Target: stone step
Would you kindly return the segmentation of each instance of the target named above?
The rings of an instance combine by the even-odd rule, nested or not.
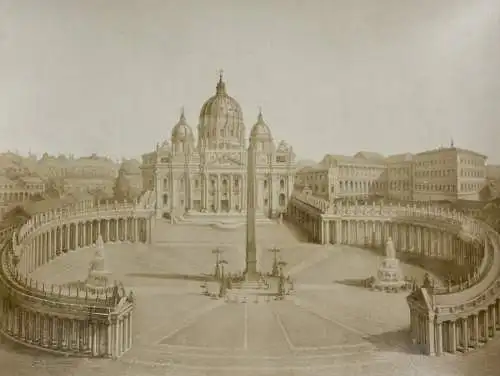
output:
[[[242,224],[246,223],[246,212],[214,213],[189,212],[191,213],[186,213],[182,216],[178,218],[179,223],[193,223],[208,224],[221,223],[232,224],[230,223],[238,224]],[[273,223],[275,222],[268,218],[261,212],[256,214],[256,223]]]
[[[264,290],[270,288],[264,282],[252,281],[246,281],[242,282],[234,282],[232,286],[233,290]]]

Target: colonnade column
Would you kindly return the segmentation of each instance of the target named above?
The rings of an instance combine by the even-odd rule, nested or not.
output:
[[[456,353],[457,348],[456,339],[456,328],[455,321],[449,321],[448,324],[448,333],[449,339],[448,337],[449,343],[449,351],[452,353]]]
[[[441,355],[443,352],[443,331],[442,324],[441,322],[437,322],[436,325],[436,353],[437,355]]]
[[[492,331],[492,337],[495,337],[496,335],[497,318],[496,305],[496,301],[495,304],[491,306],[491,313]]]
[[[479,315],[480,314],[477,313],[473,314],[473,346],[478,349],[480,340],[479,325]]]

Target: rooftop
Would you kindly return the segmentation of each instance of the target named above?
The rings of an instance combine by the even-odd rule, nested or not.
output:
[[[421,152],[416,154],[416,156],[434,154],[450,152],[460,153],[464,153],[474,155],[485,159],[488,157],[484,155],[474,151],[466,149],[453,147],[440,147],[438,148],[437,148]]]

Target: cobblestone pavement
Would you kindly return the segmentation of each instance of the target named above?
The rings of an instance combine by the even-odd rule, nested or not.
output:
[[[275,225],[258,239],[261,249],[261,267],[270,271],[273,255],[265,250],[272,246],[282,247],[281,257],[288,262],[286,268],[296,281],[296,293],[283,301],[250,300],[246,303],[228,303],[201,295],[199,273],[213,273],[212,243],[225,239],[224,257],[229,261],[228,270],[240,270],[245,259],[239,232],[230,233],[204,228],[189,228],[185,226],[164,226],[163,242],[153,245],[118,244],[105,246],[106,263],[114,278],[122,280],[127,288],[133,289],[137,300],[134,322],[134,347],[118,361],[76,359],[52,356],[19,347],[4,340],[0,347],[1,375],[23,376],[178,375],[256,376],[349,375],[442,375],[493,375],[497,372],[500,341],[494,339],[480,351],[462,355],[450,355],[432,358],[418,354],[408,341],[408,312],[404,294],[390,294],[368,291],[352,283],[376,273],[381,258],[370,251],[346,246],[319,246],[301,242],[284,226]],[[94,250],[88,249],[69,253],[33,273],[33,277],[47,283],[60,283],[85,279]],[[422,278],[424,270],[403,264],[404,274]]]

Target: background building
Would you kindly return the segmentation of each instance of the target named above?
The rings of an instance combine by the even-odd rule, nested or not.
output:
[[[387,156],[386,163],[387,167],[388,185],[387,196],[390,200],[405,201],[409,201],[413,200],[414,182],[414,156],[409,153]]]
[[[352,157],[347,156],[327,154],[320,163],[315,166],[302,168],[297,172],[295,188],[299,190],[306,188],[310,189],[313,195],[329,200],[343,199],[356,200],[367,199],[375,197],[382,197],[386,196],[387,188],[387,171],[384,157],[378,153],[366,152],[359,152]]]
[[[475,212],[482,206],[471,202],[483,202],[498,196],[498,190],[500,179],[500,168],[486,165],[487,157],[476,152],[451,146],[446,148],[442,147],[415,154],[407,153],[385,157],[377,153],[360,152],[352,156],[347,156],[327,154],[319,164],[300,168],[296,174],[295,189],[301,191],[305,189],[315,196],[328,200],[346,199],[351,200],[360,200],[381,198],[398,201],[417,201],[421,202],[432,201],[453,204],[457,209]]]
[[[440,148],[419,153],[415,155],[414,182],[414,200],[419,201],[448,201],[453,202],[459,200],[479,201],[488,197],[481,197],[481,193],[486,183],[486,163],[487,157],[473,151],[457,148],[456,149],[453,145],[447,148]]]
[[[238,102],[227,94],[226,87],[221,77],[216,87],[216,93],[203,104],[200,113],[196,138],[192,129],[188,124],[183,111],[177,124],[173,127],[170,142],[166,141],[153,152],[143,155],[142,172],[144,189],[153,192],[158,217],[167,212],[174,216],[179,216],[185,213],[241,213],[245,211],[246,197],[247,135],[241,108]],[[255,140],[257,147],[257,207],[259,212],[267,216],[273,216],[285,210],[292,191],[295,173],[295,156],[291,147],[283,141],[276,145],[269,127],[260,112],[257,121],[250,131],[250,136]]]

